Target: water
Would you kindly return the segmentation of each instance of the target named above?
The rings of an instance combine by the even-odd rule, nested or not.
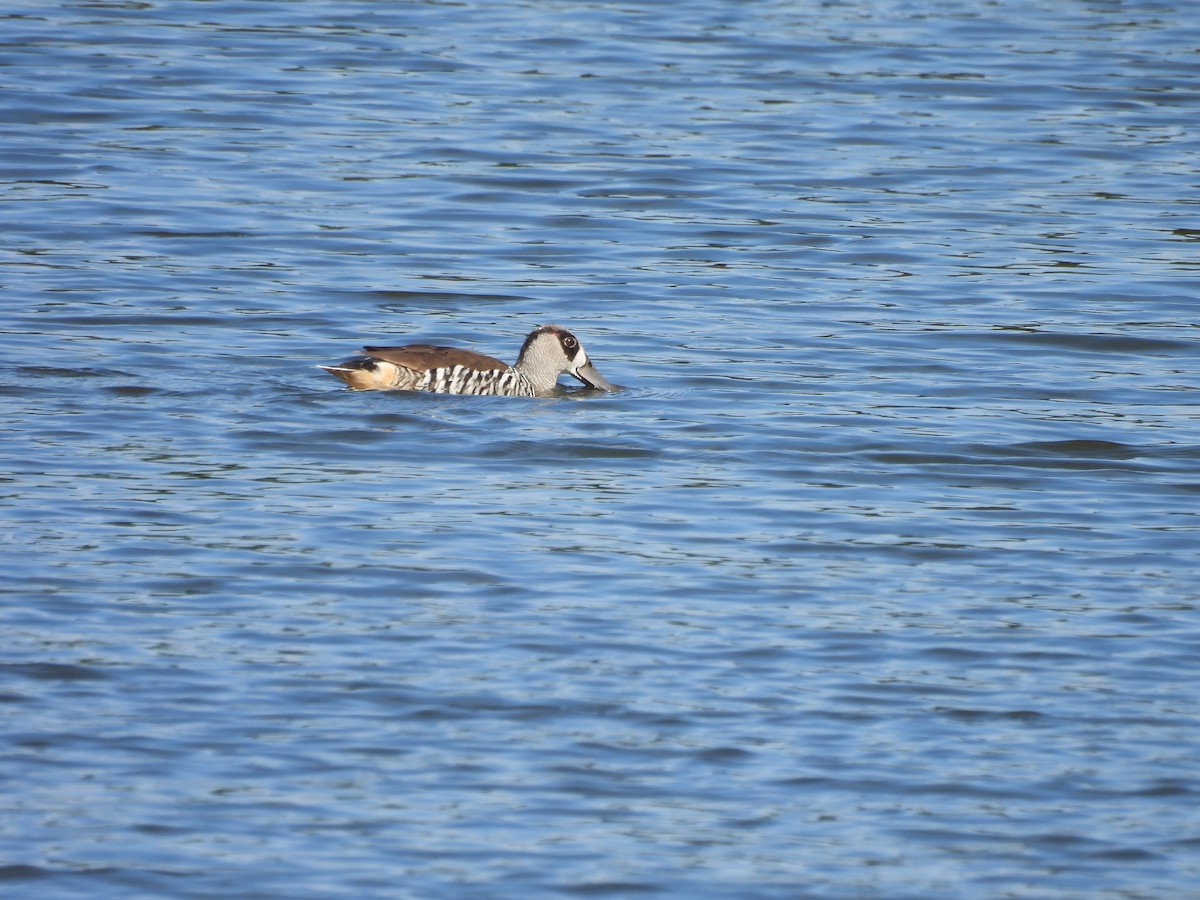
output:
[[[1200,794],[1197,365],[1197,21],[1187,2],[811,3],[359,3],[30,3],[9,5],[0,30],[0,334],[3,483],[0,884],[21,897],[1114,897],[1199,897]],[[604,375],[628,390],[527,401],[349,392],[315,368],[373,342],[441,340],[511,359],[528,328],[549,321],[573,328]]]

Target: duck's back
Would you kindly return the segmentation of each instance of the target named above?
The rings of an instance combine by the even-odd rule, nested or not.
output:
[[[363,348],[366,355],[347,360],[337,367],[323,367],[355,389],[395,389],[457,394],[523,396],[533,396],[527,380],[501,360],[473,351],[457,348],[420,344],[393,347],[367,346]]]

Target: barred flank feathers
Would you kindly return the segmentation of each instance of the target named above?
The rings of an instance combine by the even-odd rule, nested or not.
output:
[[[428,370],[416,386],[417,390],[452,394],[531,397],[535,394],[528,381],[519,373],[511,368],[504,370],[480,370],[461,365]]]

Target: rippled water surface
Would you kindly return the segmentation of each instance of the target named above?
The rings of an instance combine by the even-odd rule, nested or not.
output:
[[[163,2],[12,3],[0,16],[0,542],[0,892],[25,897],[1165,897],[1200,896],[1200,436],[1198,359],[1200,20],[1183,0],[763,2]],[[570,390],[540,401],[350,392],[316,368],[367,344],[439,340],[511,359],[532,325],[568,325],[619,394]]]

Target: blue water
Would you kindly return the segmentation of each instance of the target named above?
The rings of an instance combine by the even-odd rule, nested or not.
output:
[[[1200,305],[1199,19],[1184,0],[959,3],[863,2],[176,2],[16,3],[0,19],[0,894],[34,898],[281,897],[1200,898]],[[347,391],[317,368],[372,342],[442,341],[511,360],[529,328],[550,321],[572,328],[619,395],[572,391],[537,401]]]

